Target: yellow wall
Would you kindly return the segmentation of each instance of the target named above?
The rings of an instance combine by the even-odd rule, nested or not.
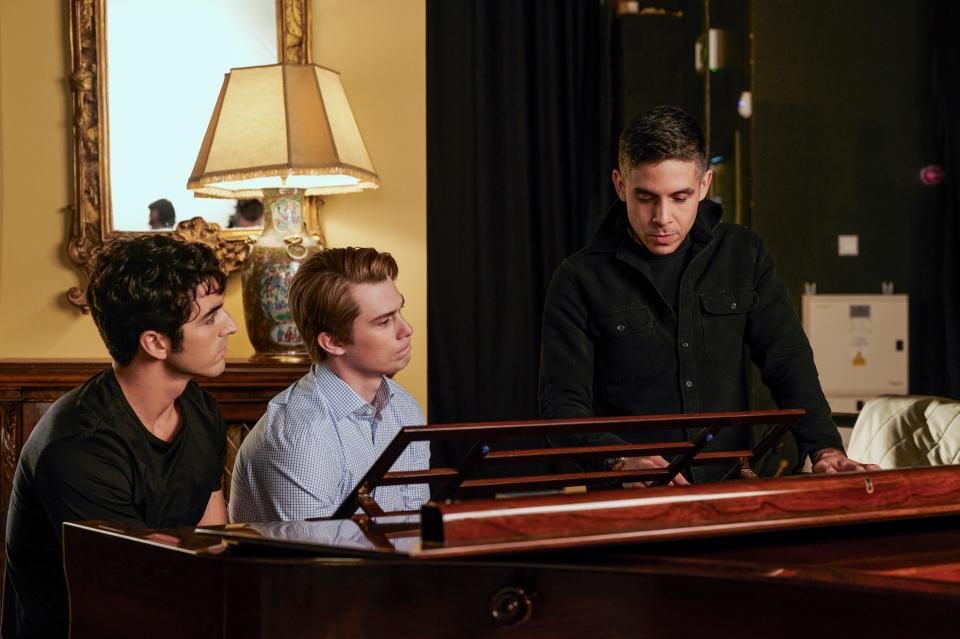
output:
[[[64,245],[71,220],[64,209],[71,201],[71,106],[67,83],[69,68],[65,1],[0,0],[0,357],[72,358],[108,356],[90,319],[65,302],[64,291],[79,283],[78,275],[65,256]],[[399,285],[407,300],[407,316],[416,328],[414,358],[409,368],[396,377],[426,408],[426,257],[425,0],[380,0],[357,2],[350,0],[313,0],[314,61],[339,71],[370,154],[383,181],[380,191],[329,197],[323,211],[328,245],[374,246],[395,254],[401,267]],[[226,308],[239,320],[242,316],[239,276],[233,276],[228,289]],[[229,357],[248,357],[252,352],[243,328],[230,342]]]
[[[426,237],[426,75],[425,0],[383,0],[359,2],[355,0],[313,0],[313,58],[316,63],[339,71],[364,140],[381,180],[381,188],[373,192],[328,197],[322,211],[327,242],[331,246],[372,246],[395,255],[400,268],[398,286],[407,300],[406,317],[414,327],[415,350],[410,366],[396,377],[427,409],[427,274]]]
[[[69,223],[64,207],[70,203],[69,97],[66,80],[66,23],[65,2],[20,2],[3,0],[0,7],[0,181],[0,357],[92,357],[107,356],[89,316],[83,317],[65,301],[64,291],[78,283],[77,275],[67,261],[63,247]]]

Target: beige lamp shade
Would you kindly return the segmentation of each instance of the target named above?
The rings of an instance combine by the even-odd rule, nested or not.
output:
[[[274,65],[233,69],[227,74],[187,186],[198,196],[236,198],[261,198],[265,189],[281,188],[304,189],[306,196],[353,192],[379,187],[379,180],[362,139],[337,72],[315,65],[278,64]]]

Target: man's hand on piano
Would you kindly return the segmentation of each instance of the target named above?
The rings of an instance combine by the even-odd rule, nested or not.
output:
[[[622,463],[614,470],[626,471],[633,470],[657,468],[665,468],[670,465],[662,456],[646,456],[644,457],[629,457],[624,459]],[[689,482],[684,478],[682,474],[677,474],[670,483],[671,486],[689,485]],[[626,488],[636,488],[649,486],[649,482],[627,482],[622,485]]]
[[[863,471],[882,470],[877,464],[868,464],[855,461],[850,459],[841,451],[832,449],[828,449],[818,453],[816,457],[812,469],[814,473],[832,473],[850,471]]]

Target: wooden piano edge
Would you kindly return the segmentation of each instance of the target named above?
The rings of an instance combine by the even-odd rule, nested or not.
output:
[[[919,519],[947,515],[960,515],[960,504],[956,508],[939,510],[918,514],[914,510],[906,509],[902,512],[887,512],[880,516],[865,518],[858,514],[841,514],[804,518],[788,518],[758,522],[745,522],[729,524],[716,524],[685,528],[668,528],[644,531],[624,531],[578,535],[563,537],[545,537],[506,541],[486,541],[469,544],[449,545],[421,540],[421,548],[411,553],[413,558],[464,558],[473,556],[559,550],[587,547],[695,539],[792,530],[803,528],[823,528],[844,524],[867,524],[904,519]]]
[[[196,556],[214,556],[223,554],[230,547],[227,542],[208,535],[199,535],[191,528],[163,529],[135,529],[102,520],[91,520],[78,522],[63,522],[64,535],[72,530],[91,531],[110,537],[149,545],[180,553]]]
[[[733,535],[759,532],[956,515],[960,514],[960,467],[930,467],[910,469],[757,480],[685,487],[598,491],[582,495],[533,497],[508,500],[478,500],[469,502],[427,503],[422,510],[422,554],[438,556],[467,556],[473,554],[510,552]]]

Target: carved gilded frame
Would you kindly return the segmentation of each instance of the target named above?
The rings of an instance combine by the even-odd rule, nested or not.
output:
[[[105,0],[69,0],[71,73],[70,82],[73,104],[73,203],[66,208],[72,219],[66,252],[80,272],[84,282],[88,281],[94,258],[107,242],[121,234],[112,227],[108,150],[109,146],[106,75],[107,63],[105,23]],[[249,250],[250,242],[259,231],[253,233],[240,229],[225,229],[198,216],[181,222],[170,234],[185,239],[204,242],[214,248],[229,273],[240,267]],[[286,63],[307,63],[311,61],[310,40],[310,0],[276,0],[278,58]],[[319,216],[320,198],[307,198],[304,214],[308,233],[322,238]],[[66,294],[68,300],[84,311],[88,310],[84,290],[73,286]]]

